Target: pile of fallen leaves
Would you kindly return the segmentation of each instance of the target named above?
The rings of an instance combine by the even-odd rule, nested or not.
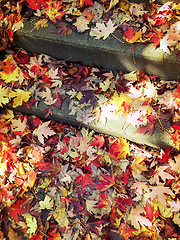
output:
[[[100,121],[105,125],[108,118],[116,118],[118,111],[125,115],[129,123],[139,127],[138,131],[152,134],[155,126],[159,126],[170,133],[178,149],[180,138],[179,115],[180,86],[173,82],[165,82],[157,76],[148,74],[143,71],[128,73],[119,72],[114,74],[90,65],[74,64],[55,59],[43,54],[39,55],[30,54],[22,50],[7,55],[1,62],[0,77],[0,104],[2,108],[0,127],[0,199],[1,239],[68,239],[105,240],[121,236],[125,239],[179,239],[180,217],[180,182],[179,178],[180,170],[180,154],[174,149],[169,148],[157,150],[131,143],[122,138],[116,138],[99,134],[85,128],[78,129],[52,121],[44,121],[35,116],[22,115],[7,108],[21,106],[28,108],[37,104],[41,101],[48,105],[46,117],[51,113],[51,104],[61,109],[61,103],[67,100],[71,114],[76,114],[77,120],[86,123],[92,121]],[[169,119],[168,128],[165,119],[165,114]]]
[[[84,128],[77,130],[71,127],[51,121],[43,121],[34,116],[22,115],[6,109],[6,113],[1,114],[0,143],[0,199],[1,239],[74,239],[104,239],[108,239],[115,233],[121,235],[125,239],[179,239],[180,217],[180,191],[180,183],[179,179],[180,169],[180,155],[169,148],[159,151],[137,146],[121,138],[114,138],[97,134]]]
[[[61,1],[55,0],[21,0],[17,1],[11,0],[9,1],[1,0],[0,5],[0,22],[1,28],[0,33],[1,45],[1,49],[4,49],[8,47],[8,40],[9,38],[9,43],[13,41],[13,33],[23,26],[23,21],[28,20],[30,21],[32,17],[36,17],[38,20],[35,24],[34,28],[38,29],[41,27],[48,27],[49,21],[51,21],[55,26],[53,33],[57,33],[63,36],[69,34],[73,31],[81,32],[89,31],[90,36],[105,40],[110,34],[120,41],[126,41],[130,43],[153,43],[153,47],[159,47],[166,53],[170,53],[171,50],[176,51],[179,57],[180,47],[180,3],[178,4],[171,2],[159,5],[153,1],[147,1],[144,3],[132,3],[127,0],[113,0],[105,1],[101,0],[97,1],[89,0],[65,0]]]

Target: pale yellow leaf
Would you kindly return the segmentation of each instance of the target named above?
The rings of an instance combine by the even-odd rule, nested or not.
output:
[[[35,234],[35,233],[37,229],[37,222],[36,218],[28,213],[24,213],[26,214],[22,214],[25,219],[28,229],[27,229],[26,233],[31,234]]]
[[[15,90],[10,92],[9,95],[10,98],[13,98],[13,107],[21,106],[24,103],[22,102],[27,102],[29,99],[31,94],[30,92],[19,89],[17,89]]]
[[[53,208],[54,204],[54,202],[52,198],[47,195],[46,195],[44,200],[39,202],[40,205],[40,209],[49,209],[49,210]]]
[[[1,85],[0,86],[0,107],[3,107],[3,103],[4,105],[7,104],[9,101],[9,96],[10,88],[4,87]]]
[[[19,68],[16,67],[14,71],[12,73],[10,72],[11,73],[0,72],[0,76],[5,82],[6,83],[10,83],[12,81],[18,81],[19,79],[18,78],[19,72]]]

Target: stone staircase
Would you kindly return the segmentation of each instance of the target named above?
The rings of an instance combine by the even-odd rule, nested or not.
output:
[[[14,42],[15,46],[22,48],[30,52],[39,53],[37,54],[44,53],[58,59],[63,59],[73,62],[80,61],[86,64],[95,64],[109,70],[115,71],[119,70],[127,72],[145,69],[149,73],[158,75],[161,78],[165,80],[173,80],[178,81],[180,76],[180,59],[177,61],[175,53],[169,54],[164,54],[162,50],[153,48],[151,44],[133,44],[135,62],[133,59],[132,46],[121,39],[118,40],[119,36],[111,36],[105,40],[97,40],[89,36],[88,33],[79,33],[73,32],[67,36],[61,37],[57,34],[52,33],[54,26],[49,22],[47,28],[40,28],[39,30],[33,29],[34,25],[30,22],[25,22],[24,27],[16,32],[14,38]],[[126,123],[126,119],[123,115],[119,114],[117,120],[107,120],[107,124],[97,123],[82,124],[85,126],[95,130],[95,131],[116,136],[120,136],[137,143],[146,145],[157,148],[175,147],[169,135],[164,131],[159,128],[155,128],[154,133],[150,136],[149,134],[137,133],[136,128]],[[49,117],[52,119],[76,126],[81,126],[82,123],[77,121],[75,115],[70,115],[67,102],[63,100],[61,110],[54,106],[51,107],[53,114]],[[48,107],[41,101],[37,108],[35,107],[28,109],[22,107],[18,107],[17,110],[25,113],[32,114],[42,117],[46,115],[44,110]]]

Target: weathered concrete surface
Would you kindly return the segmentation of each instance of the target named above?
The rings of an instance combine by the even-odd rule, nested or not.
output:
[[[119,114],[117,119],[111,120],[107,120],[107,123],[105,125],[101,122],[92,122],[88,124],[84,124],[76,120],[76,115],[69,115],[68,104],[65,100],[62,103],[61,109],[56,108],[58,107],[52,106],[51,107],[53,114],[46,119],[52,119],[56,121],[61,121],[66,124],[69,124],[76,127],[84,126],[94,130],[98,132],[114,136],[121,137],[125,138],[133,142],[157,148],[175,147],[172,140],[171,140],[169,135],[164,131],[159,128],[156,128],[151,136],[149,134],[137,133],[137,129],[131,125],[126,123],[126,117],[120,114]],[[43,118],[45,117],[45,109],[49,107],[40,101],[37,108],[33,107],[29,109],[21,107],[17,107],[16,110],[27,114],[31,114]]]
[[[34,25],[30,22],[25,22],[24,27],[16,32],[14,38],[14,42],[16,46],[23,48],[28,51],[40,54],[40,53],[44,53],[59,59],[69,60],[70,61],[80,61],[86,64],[95,64],[111,70],[133,71],[145,69],[148,72],[159,76],[166,80],[177,80],[180,76],[180,59],[177,61],[175,51],[171,54],[165,54],[160,48],[156,49],[152,47],[152,44],[143,44],[137,43],[133,44],[134,55],[136,64],[133,62],[132,45],[124,41],[120,35],[115,35],[122,41],[119,41],[112,36],[111,36],[105,40],[97,40],[89,35],[88,33],[78,33],[74,32],[61,38],[59,34],[53,34],[54,25],[49,22],[47,28],[41,28],[38,30],[34,29],[32,32]]]

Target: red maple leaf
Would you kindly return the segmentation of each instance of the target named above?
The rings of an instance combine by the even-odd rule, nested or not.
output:
[[[115,207],[118,207],[121,211],[121,212],[125,213],[127,209],[126,209],[125,205],[130,206],[136,202],[134,201],[130,198],[118,198],[116,202]]]
[[[146,214],[145,213],[146,216],[151,222],[156,219],[159,215],[159,210],[154,213],[154,207],[152,206],[150,205],[152,204],[146,203],[146,206],[144,207]]]
[[[164,162],[169,162],[167,161],[171,158],[171,154],[170,153],[171,149],[172,148],[168,147],[166,148],[164,153],[162,153],[162,156],[161,161]]]
[[[149,132],[150,137],[153,133],[155,125],[157,121],[156,117],[152,115],[149,115],[147,118],[147,124],[146,126],[142,126],[138,128],[137,132],[140,133],[144,133],[144,134],[148,132]]]
[[[133,231],[134,232],[137,230],[130,228],[126,229],[127,227],[127,223],[126,222],[120,226],[118,230],[118,231],[125,240],[129,240],[130,238],[128,237],[133,237],[134,235]]]
[[[26,0],[27,4],[28,2],[28,7],[34,10],[40,10],[40,9],[42,5],[45,9],[47,7],[46,0]]]
[[[81,0],[81,7],[85,5],[83,4],[88,5],[94,5],[93,0]]]
[[[163,38],[164,34],[163,30],[161,30],[161,32],[156,31],[158,30],[153,30],[153,32],[146,35],[146,37],[150,38],[151,39],[147,42],[152,42],[153,44],[154,42],[153,47],[155,47],[159,45],[162,38]]]
[[[96,233],[98,236],[99,233],[97,229],[95,228],[98,227],[102,226],[102,225],[105,221],[101,219],[102,220],[96,219],[92,222],[87,223],[86,228],[89,233],[90,231]]]
[[[123,33],[123,38],[130,43],[134,43],[138,41],[137,40],[140,38],[141,32],[141,31],[140,29],[137,33],[136,30],[132,30],[129,26],[127,31]]]
[[[93,184],[91,176],[90,178],[91,174],[87,174],[88,173],[81,175],[80,173],[79,175],[76,179],[75,185],[76,184],[80,182],[82,189],[84,189],[84,188],[87,184],[87,182],[91,184],[92,186]]]
[[[21,206],[25,200],[23,199],[24,200],[19,200],[11,206],[11,209],[9,213],[9,216],[17,222],[20,221],[18,219],[18,215],[22,214],[22,210]]]
[[[93,140],[90,144],[89,146],[95,146],[99,145],[98,148],[99,149],[104,145],[105,141],[103,136],[99,135],[94,135],[96,138],[96,140]]]
[[[100,178],[100,182],[102,182],[95,187],[95,188],[102,192],[105,191],[111,187],[115,184],[115,177],[113,174],[111,179],[111,177],[104,174],[101,174]]]
[[[175,97],[180,99],[180,85],[177,85],[177,90],[176,88],[177,94],[173,94]]]
[[[107,207],[109,203],[108,198],[105,196],[106,195],[100,192],[99,194],[100,198],[97,206],[93,207],[96,208],[98,208]]]
[[[32,236],[29,240],[43,240],[42,236],[40,235],[36,235]]]

